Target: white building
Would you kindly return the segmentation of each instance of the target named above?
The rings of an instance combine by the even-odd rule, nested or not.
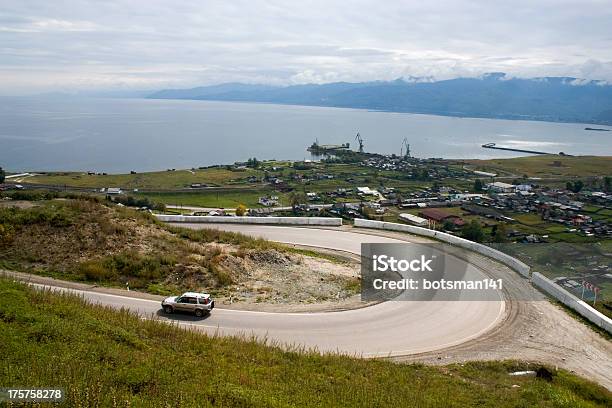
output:
[[[491,177],[496,177],[497,175],[497,173],[486,172],[482,171],[473,171],[473,173],[480,176]]]
[[[371,189],[368,187],[357,187],[358,194],[359,193],[366,195],[378,196],[381,194],[376,190]]]
[[[409,223],[416,226],[423,227],[427,227],[428,225],[428,220],[424,218],[412,214],[406,213],[401,213],[399,216],[400,219]]]
[[[528,192],[531,191],[532,187],[531,185],[527,184],[521,184],[515,186],[515,190],[518,192],[519,191],[524,191]]]
[[[515,186],[511,184],[500,182],[495,182],[486,184],[487,191],[489,191],[505,193],[513,192],[515,190]]]

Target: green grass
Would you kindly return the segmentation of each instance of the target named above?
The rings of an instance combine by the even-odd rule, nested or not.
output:
[[[565,156],[540,155],[505,159],[479,160],[466,160],[477,170],[489,171],[497,173],[510,173],[519,176],[525,175],[533,177],[575,177],[598,176],[609,176],[612,172],[612,156]]]
[[[612,405],[612,395],[601,387],[562,370],[556,372],[551,382],[529,377],[510,377],[507,372],[538,367],[521,362],[464,363],[440,367],[397,364],[383,360],[364,360],[340,355],[323,355],[307,350],[286,351],[251,339],[209,337],[159,322],[141,320],[129,312],[89,305],[76,296],[38,291],[21,284],[0,278],[0,379],[3,387],[63,387],[66,392],[66,401],[53,406],[72,407],[94,406],[227,407],[444,407],[603,407]]]
[[[184,170],[151,172],[131,174],[88,175],[87,173],[49,173],[26,179],[28,183],[33,183],[51,185],[63,185],[75,187],[84,187],[99,188],[112,187],[154,189],[172,189],[189,187],[193,183],[202,183],[212,185],[224,185],[234,183],[254,175],[259,177],[263,174],[261,171],[249,169],[240,171],[233,171],[222,168],[211,168],[199,170]]]
[[[288,200],[282,200],[286,196],[281,193],[266,189],[241,189],[240,191],[232,190],[204,192],[174,193],[146,193],[138,194],[139,197],[146,197],[155,202],[162,203],[168,205],[175,205],[222,208],[227,208],[234,209],[240,204],[244,204],[249,207],[254,208],[263,207],[257,203],[260,197],[268,195],[274,195],[279,197],[283,203],[287,204]]]
[[[528,214],[520,214],[512,215],[510,216],[516,220],[516,221],[526,225],[539,225],[545,223],[539,214],[530,213]]]

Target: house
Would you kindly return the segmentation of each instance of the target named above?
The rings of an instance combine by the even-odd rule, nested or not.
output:
[[[515,190],[515,186],[511,184],[500,182],[495,182],[491,183],[486,183],[486,188],[488,191],[502,193],[507,193],[512,192]]]
[[[580,215],[575,216],[571,221],[573,225],[579,226],[582,225],[586,223],[590,223],[592,222],[592,218],[588,216],[582,215],[578,214]]]
[[[519,192],[524,191],[522,192],[527,192],[531,191],[532,187],[531,185],[527,184],[520,184],[515,186],[515,191]]]
[[[121,188],[110,187],[105,190],[106,194],[115,195],[122,194],[122,192]]]
[[[277,196],[263,196],[265,197],[260,197],[258,201],[259,203],[260,204],[266,207],[275,206],[279,204]]]
[[[446,213],[445,211],[435,208],[425,208],[419,212],[419,216],[437,223],[451,222],[454,226],[462,226],[465,224],[464,220],[457,216],[452,214]]]
[[[402,213],[398,216],[401,220],[416,226],[423,227],[427,227],[429,223],[427,219],[411,214],[407,213]]]
[[[363,195],[367,195],[378,196],[379,194],[380,193],[376,190],[373,190],[368,187],[357,187],[358,194],[359,193]]]
[[[397,200],[391,199],[381,199],[377,202],[382,206],[393,206],[397,204]]]

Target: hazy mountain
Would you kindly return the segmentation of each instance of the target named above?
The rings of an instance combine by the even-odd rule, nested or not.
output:
[[[416,78],[360,83],[339,82],[319,85],[313,84],[279,87],[262,85],[226,84],[181,90],[165,90],[154,93],[148,98],[214,100],[225,101],[244,101],[304,105],[358,108],[402,112],[424,113],[457,116],[482,117],[597,123],[612,125],[612,85],[599,81],[589,81],[566,77],[549,77],[526,79],[508,77],[502,73],[490,73],[478,78],[461,78],[436,82],[426,78],[422,81]]]

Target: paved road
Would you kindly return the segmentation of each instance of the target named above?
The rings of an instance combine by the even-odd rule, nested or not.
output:
[[[456,301],[452,302],[432,301],[423,302],[389,301],[365,308],[347,311],[318,313],[274,313],[230,310],[218,308],[207,318],[200,320],[184,315],[163,316],[158,302],[99,293],[76,291],[95,302],[116,307],[126,307],[146,315],[175,320],[182,324],[212,333],[253,335],[277,341],[283,344],[292,344],[314,348],[320,351],[337,351],[367,357],[404,355],[436,350],[459,344],[479,336],[493,328],[504,317],[505,305],[503,300],[495,301]],[[199,228],[208,227],[237,231],[281,242],[322,247],[351,252],[359,254],[361,242],[404,242],[396,239],[339,230],[245,225],[209,225],[180,223],[182,227]],[[471,266],[470,275],[483,277],[482,271]]]

